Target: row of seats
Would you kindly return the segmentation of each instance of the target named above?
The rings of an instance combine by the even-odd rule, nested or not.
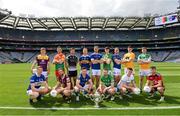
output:
[[[2,52],[1,50],[0,55],[0,63],[8,62],[11,61],[12,63],[14,59],[15,61],[15,59],[21,62],[25,62],[32,63],[35,58],[39,53],[37,52]],[[150,51],[149,53],[151,54],[152,58],[153,61],[160,62],[164,61],[171,62],[180,62],[180,51],[176,50],[178,51],[172,51],[168,50],[170,51]],[[54,56],[55,56],[56,52],[49,52],[46,54],[50,57],[50,61],[52,61]],[[139,52],[135,52],[136,55],[136,60],[137,58],[137,57],[140,53]],[[120,54],[123,58],[123,54],[125,54],[125,52],[120,52]],[[79,53],[76,53],[77,56],[80,57],[81,53],[77,52]],[[65,51],[65,55],[68,55],[67,51],[66,53]],[[93,52],[88,53],[90,54]]]

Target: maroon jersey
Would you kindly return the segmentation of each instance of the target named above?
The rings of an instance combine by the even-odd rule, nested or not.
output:
[[[43,69],[43,71],[47,71],[48,61],[49,63],[49,57],[47,55],[43,56],[41,55],[39,55],[36,57],[37,65],[42,67]]]
[[[153,85],[157,85],[159,80],[162,80],[163,82],[162,76],[160,74],[156,73],[157,74],[153,75],[152,74],[147,77],[147,81],[148,80],[153,82]],[[164,86],[163,83],[162,81],[162,86]]]
[[[66,75],[62,75],[64,76],[60,76],[58,79],[58,80],[61,84],[61,87],[65,88],[66,86],[67,88],[67,84],[70,83],[70,78]]]

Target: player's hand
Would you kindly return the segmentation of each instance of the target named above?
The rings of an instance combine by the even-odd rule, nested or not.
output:
[[[47,73],[48,76],[50,74],[50,70],[48,70]]]
[[[64,62],[61,60],[58,62],[61,64]]]

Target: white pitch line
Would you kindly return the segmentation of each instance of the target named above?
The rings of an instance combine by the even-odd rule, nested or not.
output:
[[[104,108],[106,107],[98,108],[68,108],[62,107],[58,108],[58,107],[47,108],[43,108],[27,107],[0,107],[0,109],[6,109],[21,110],[148,110],[163,109],[179,109],[180,107],[180,106],[162,106],[158,107],[124,107],[118,108],[120,107],[116,108],[117,107],[113,108]]]

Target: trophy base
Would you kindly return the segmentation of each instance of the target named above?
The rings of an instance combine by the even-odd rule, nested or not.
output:
[[[98,108],[100,107],[98,103],[95,103],[95,106],[93,107]]]
[[[93,107],[98,108],[100,107],[96,105]]]

